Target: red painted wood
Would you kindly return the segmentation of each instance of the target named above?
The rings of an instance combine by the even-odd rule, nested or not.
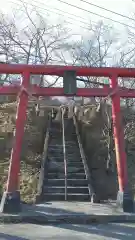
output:
[[[18,190],[19,190],[19,182],[20,164],[20,157],[22,145],[23,136],[24,132],[24,126],[26,117],[26,113],[28,101],[28,95],[23,91],[20,95],[17,109],[16,120],[16,129],[14,138],[14,142],[11,154],[9,171],[8,176],[7,187],[6,191],[9,192],[14,192]],[[22,85],[26,88],[28,88],[29,84],[29,78],[30,76],[28,72],[24,72],[23,75],[23,80]]]
[[[93,76],[110,77],[111,81],[111,88],[107,87],[102,88],[77,88],[77,96],[90,97],[96,96],[101,97],[105,97],[118,88],[117,77],[135,77],[135,68],[131,69],[117,68],[98,68],[82,67],[64,66],[34,65],[0,64],[0,73],[23,74],[23,87],[28,89],[29,83],[30,74],[42,74],[55,76],[63,76],[65,70],[75,70],[77,76]],[[124,143],[124,134],[123,129],[121,125],[120,106],[120,97],[128,97],[132,98],[135,97],[135,90],[123,88],[119,88],[119,91],[112,96],[112,108],[114,128],[114,136],[116,151],[116,159],[118,172],[119,188],[122,192],[127,184],[127,172],[126,157]],[[19,183],[20,161],[20,157],[22,142],[24,131],[24,127],[26,116],[26,111],[27,107],[28,97],[27,92],[23,91],[20,96],[20,100],[18,105],[16,125],[16,130],[13,149],[12,150],[8,177],[7,188],[7,192],[13,192],[19,189]],[[38,86],[30,86],[30,89],[28,91],[30,95],[39,96],[64,96],[63,88],[42,88]],[[18,94],[21,89],[21,86],[0,86],[0,95],[5,94]]]
[[[107,88],[78,88],[77,91],[77,96],[90,97],[96,96],[101,97],[105,97],[109,95],[113,90],[113,89],[109,87]],[[63,88],[43,88],[36,86],[31,86],[31,87],[29,90],[29,94],[35,96],[64,96],[64,93]],[[21,87],[17,86],[4,86],[0,87],[0,95],[14,95],[18,93],[20,91]],[[119,90],[118,94],[120,97],[135,98],[135,89],[119,88]]]
[[[0,73],[20,74],[21,74],[25,71],[29,72],[31,74],[39,74],[52,75],[63,76],[65,70],[75,70],[77,76],[97,76],[110,77],[114,75],[116,75],[119,77],[135,77],[135,68],[113,68],[109,67],[99,68],[88,67],[78,66],[71,66],[51,65],[37,65],[9,64],[0,64]]]
[[[113,123],[114,137],[115,145],[116,157],[117,169],[119,186],[119,190],[122,192],[124,191],[127,186],[128,182],[127,171],[127,165],[125,149],[124,135],[124,131],[121,119],[120,99],[120,96],[117,94],[116,94],[112,96],[112,113]],[[118,86],[117,80],[117,76],[113,76],[111,79],[111,87],[113,88],[117,88]]]

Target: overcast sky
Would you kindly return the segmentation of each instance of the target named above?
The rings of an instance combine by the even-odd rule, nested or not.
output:
[[[48,16],[52,22],[56,23],[57,20],[63,21],[65,20],[69,23],[69,27],[72,29],[73,33],[78,33],[82,36],[86,31],[88,35],[88,30],[90,19],[94,23],[100,20],[102,20],[106,23],[112,24],[124,37],[119,40],[121,41],[127,37],[126,36],[123,30],[124,26],[120,24],[110,20],[105,19],[104,17],[110,18],[114,20],[131,26],[131,30],[135,30],[135,21],[132,21],[127,18],[122,17],[91,5],[87,4],[80,0],[61,0],[63,1],[69,4],[69,5],[63,3],[58,0],[23,0],[23,2],[29,6],[32,5],[44,16]],[[123,15],[134,18],[135,8],[135,3],[131,0],[86,0],[87,2],[92,3]],[[1,10],[5,13],[11,14],[13,9],[20,8],[21,2],[20,0],[0,0]],[[69,6],[71,4],[77,6],[77,7],[85,9],[86,11]],[[103,15],[100,17],[93,14],[92,13]],[[89,13],[87,11],[93,12]],[[72,14],[73,16],[69,15]]]
[[[69,6],[68,5],[63,3],[58,0],[23,0],[25,4],[26,3],[31,4],[41,13],[46,16],[48,13],[50,16],[52,21],[56,21],[56,19],[59,19],[68,21],[70,26],[73,30],[73,31],[78,30],[85,31],[88,26],[90,18],[92,22],[96,22],[101,19],[105,22],[107,23],[114,24],[114,26],[122,31],[122,25],[105,19],[103,18],[106,17],[112,18],[114,20],[119,21],[134,27],[135,23],[135,22],[130,20],[103,10],[94,6],[85,3],[80,0],[62,0],[65,2],[69,4],[75,5],[79,7],[87,10],[101,15],[104,16],[104,17],[100,17],[82,10]],[[127,16],[132,17],[135,11],[135,3],[131,0],[93,0],[95,1],[90,0],[86,0],[87,2],[92,3],[119,13]],[[21,2],[20,0],[0,0],[0,2],[1,10],[6,13],[11,13],[12,9],[20,6]],[[72,14],[77,16],[74,17],[68,14]],[[63,12],[57,11],[60,10],[66,12],[65,14]],[[75,20],[71,19],[73,18],[77,19]],[[58,10],[55,9],[57,8]]]

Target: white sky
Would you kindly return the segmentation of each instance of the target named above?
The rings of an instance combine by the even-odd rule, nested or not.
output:
[[[46,17],[47,16],[54,24],[58,20],[62,21],[66,20],[66,21],[70,22],[69,27],[72,29],[73,33],[79,33],[79,35],[83,35],[86,31],[88,35],[88,30],[87,28],[89,24],[90,20],[94,22],[96,22],[100,20],[103,20],[105,24],[106,23],[112,24],[122,35],[121,40],[123,40],[123,42],[125,37],[126,37],[126,33],[123,28],[125,27],[120,24],[116,23],[115,22],[104,19],[105,16],[106,17],[112,18],[114,20],[122,22],[129,25],[134,27],[130,29],[135,31],[135,21],[130,20],[103,10],[95,7],[91,5],[84,3],[80,0],[62,0],[70,4],[75,5],[82,8],[101,15],[104,16],[104,17],[99,17],[90,13],[80,10],[62,3],[57,0],[21,0],[26,4],[32,4],[40,13],[41,14]],[[134,17],[135,11],[135,3],[131,0],[85,0],[91,3],[93,3],[100,6],[116,12],[127,16],[130,17]],[[13,9],[20,8],[21,3],[22,4],[20,0],[0,0],[0,8],[4,13],[11,14]],[[65,14],[61,12],[60,12],[54,8],[56,8],[66,12],[65,16],[61,16]],[[70,15],[70,14],[77,15],[74,17]],[[70,18],[75,18],[76,20],[75,22],[73,19]],[[87,23],[82,23],[82,21]],[[54,13],[59,13],[57,14]]]
[[[101,20],[105,21],[103,22],[112,24],[124,37],[125,39],[126,35],[122,25],[117,23],[115,23],[112,21],[106,20],[102,17],[99,17],[95,15],[78,9],[67,5],[62,3],[57,0],[23,0],[24,3],[32,4],[44,17],[48,16],[51,21],[55,23],[56,23],[57,20],[63,21],[65,20],[69,22],[69,27],[72,29],[73,33],[79,33],[79,35],[83,35],[86,31],[88,34],[88,32],[87,28],[90,20],[94,22]],[[91,3],[93,3],[100,6],[130,17],[132,17],[135,13],[135,3],[131,0],[85,0]],[[134,21],[130,21],[130,20],[111,13],[95,7],[91,5],[84,3],[80,0],[62,0],[70,4],[72,4],[90,11],[113,19],[124,23],[130,25],[134,27],[135,23]],[[4,13],[11,14],[13,9],[20,8],[21,2],[20,0],[0,0],[0,10],[4,12]],[[58,9],[66,12],[65,16],[62,16],[63,12],[58,11]],[[74,17],[70,15],[70,14],[77,15]],[[72,18],[76,18],[75,22]],[[85,24],[81,22],[85,22],[87,24]],[[131,30],[133,30],[132,27]],[[54,14],[57,13],[59,14]]]
[[[69,25],[75,33],[77,29],[78,30],[82,32],[83,35],[83,32],[87,27],[89,23],[89,20],[96,22],[101,19],[105,22],[107,23],[114,24],[114,25],[117,29],[122,30],[122,25],[113,22],[86,12],[67,5],[62,3],[57,0],[22,0],[26,3],[31,4],[41,13],[45,16],[50,15],[52,21],[57,21],[55,20],[60,19],[63,21],[65,18],[68,22],[72,23],[70,24]],[[135,12],[135,3],[131,0],[85,0],[91,3],[93,3],[111,10],[125,15],[131,17],[132,17]],[[100,9],[85,3],[80,0],[62,0],[70,4],[72,4],[90,11],[94,12],[121,22],[125,23],[134,27],[134,21],[130,20]],[[20,0],[0,0],[0,2],[1,10],[6,13],[11,13],[13,8],[16,8],[20,6],[21,2]],[[74,17],[67,14],[74,14],[85,19],[82,19],[75,17],[76,21],[70,18]],[[65,17],[60,15],[58,15],[60,14],[65,14],[53,8],[56,8],[66,12]],[[60,13],[54,15],[54,11],[55,12]],[[87,22],[85,23],[87,24],[82,23],[81,21]]]

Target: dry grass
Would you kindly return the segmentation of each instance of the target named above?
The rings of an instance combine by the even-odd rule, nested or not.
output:
[[[23,200],[29,202],[34,202],[37,190],[38,177],[40,168],[41,154],[41,148],[43,128],[46,122],[44,117],[36,117],[32,112],[28,111],[24,137],[21,156],[21,163],[20,186],[21,196]],[[102,193],[108,192],[108,197],[112,194],[115,199],[117,188],[116,182],[117,182],[116,166],[115,161],[115,154],[113,160],[114,168],[115,172],[111,176],[106,174],[105,170],[106,166],[107,146],[106,148],[105,139],[102,135],[102,130],[104,126],[104,121],[100,112],[95,115],[91,117],[89,125],[81,122],[80,126],[82,137],[88,157],[88,162],[90,169],[93,169],[94,175],[98,180],[100,189]],[[4,187],[7,179],[8,170],[11,148],[12,148],[13,132],[15,128],[16,102],[0,105],[0,193],[2,193]],[[130,127],[129,128],[126,141],[126,145],[128,145],[127,155],[128,157],[128,167],[130,186],[135,194],[135,176],[134,172],[135,166],[135,127],[132,123],[132,132]],[[134,115],[129,114],[132,121]],[[126,125],[130,120],[129,118],[126,122]],[[125,115],[128,116],[127,112]],[[99,168],[96,170],[94,169]]]
[[[20,188],[22,200],[29,202],[33,202],[35,198],[37,189],[38,176],[40,168],[41,154],[41,150],[40,152],[42,138],[43,126],[42,124],[45,124],[43,117],[38,117],[32,114],[29,110],[27,114],[27,119],[25,127],[25,131],[22,149],[21,157],[21,161],[20,184]],[[2,104],[0,106],[0,194],[1,194],[6,183],[7,179],[9,162],[10,156],[13,140],[13,132],[15,128],[15,123],[16,109],[17,105],[15,101],[14,103]]]
[[[109,175],[106,171],[107,155],[108,157],[106,139],[107,136],[103,136],[103,132],[105,120],[101,111],[94,114],[89,120],[89,124],[85,124],[84,121],[79,121],[80,130],[85,149],[87,153],[88,160],[88,164],[93,176],[94,182],[99,184],[95,184],[97,188],[101,195],[101,197],[105,198],[110,197],[116,199],[117,190],[118,190],[117,170],[116,166],[115,147],[111,159],[113,167],[113,173]],[[135,175],[134,171],[135,167],[135,114],[133,110],[123,108],[122,110],[123,120],[125,132],[125,140],[127,160],[128,173],[129,185],[135,198]],[[87,121],[87,116],[83,120]],[[97,175],[97,179],[95,179]],[[113,132],[112,135],[113,137]]]

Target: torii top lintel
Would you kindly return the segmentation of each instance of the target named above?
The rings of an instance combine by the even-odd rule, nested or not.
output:
[[[113,93],[116,89],[120,97],[135,98],[135,89],[131,89],[118,87],[117,78],[120,77],[130,77],[135,78],[135,68],[111,68],[107,67],[103,68],[98,68],[79,66],[69,66],[47,65],[36,65],[10,64],[0,63],[0,74],[19,74],[23,75],[23,81],[21,86],[10,85],[11,86],[0,86],[0,95],[17,95],[21,92],[27,92],[28,95],[33,96],[62,96],[66,95],[64,92],[63,88],[59,88],[57,87],[53,88],[47,87],[43,88],[35,85],[31,85],[29,81],[30,75],[42,75],[40,74],[54,76],[54,75],[59,76],[64,76],[65,71],[75,71],[77,76],[94,76],[109,77],[111,80],[111,86],[107,85],[106,84],[107,88],[77,88],[76,92],[76,96],[89,97],[97,96],[98,97],[106,97]],[[71,94],[72,97],[75,94]]]
[[[105,77],[110,77],[114,75],[118,77],[135,77],[135,68],[123,68],[105,67],[101,68],[78,66],[72,66],[52,65],[35,65],[15,64],[0,64],[0,74],[4,73],[11,74],[21,74],[25,72],[27,72],[31,74],[39,74],[50,75],[63,76],[65,70],[66,71],[71,70],[76,71],[76,75],[79,76],[95,76],[100,77],[98,76]]]

